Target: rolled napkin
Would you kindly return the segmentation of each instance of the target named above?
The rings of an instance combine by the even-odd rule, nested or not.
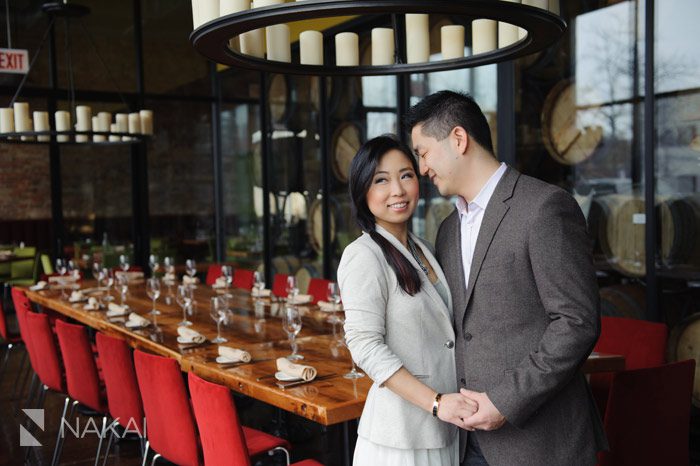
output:
[[[165,273],[163,277],[163,280],[167,282],[174,282],[177,280],[177,276],[173,273]]]
[[[216,283],[212,284],[212,288],[217,289],[225,288],[227,286],[227,282],[225,277],[218,277],[215,282]]]
[[[232,362],[238,362],[238,361],[246,363],[250,362],[252,358],[249,352],[242,350],[234,348],[223,346],[218,346],[218,352],[221,357]]]
[[[69,298],[69,302],[73,303],[85,300],[85,296],[80,290],[71,292],[71,294]]]
[[[58,275],[54,275],[56,276],[52,276],[48,277],[48,282],[51,283],[65,283],[76,282],[79,278],[72,275],[63,275],[65,276]]]
[[[177,331],[182,340],[186,340],[192,343],[202,343],[206,340],[205,336],[194,330],[186,327],[178,327]]]
[[[291,304],[305,304],[309,303],[313,301],[313,296],[309,294],[298,294],[291,300],[290,301]]]
[[[97,299],[93,297],[88,298],[88,303],[84,306],[84,310],[92,311],[93,310],[97,310],[99,309],[99,305]]]
[[[184,275],[182,281],[183,284],[185,285],[189,285],[198,283],[199,281],[197,277],[191,277],[188,275]]]
[[[126,271],[128,272],[120,271],[116,271],[115,274],[115,278],[118,279],[122,276],[126,276],[127,280],[127,282],[133,282],[138,280],[142,280],[144,277],[144,273],[141,271],[130,271],[132,272]]]
[[[276,365],[278,370],[289,376],[298,377],[306,381],[313,380],[317,374],[317,370],[312,366],[297,364],[293,363],[284,357],[281,357],[276,360]]]
[[[256,288],[253,288],[251,292],[252,297],[270,297],[271,295],[271,291],[270,289],[266,289],[260,290]]]
[[[42,290],[46,288],[48,284],[47,282],[42,280],[42,281],[37,282],[37,283],[29,288],[32,291],[37,291]]]
[[[321,311],[330,312],[338,311],[342,311],[342,305],[324,301],[318,301],[317,305],[318,305]]]
[[[131,312],[128,317],[128,322],[131,322],[133,326],[145,327],[149,325],[150,325],[150,321],[147,319],[133,312]]]
[[[119,305],[115,303],[109,303],[108,306],[107,317],[114,317],[121,316],[127,313],[128,311],[128,307]]]

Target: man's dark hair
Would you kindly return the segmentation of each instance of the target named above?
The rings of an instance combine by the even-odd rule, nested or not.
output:
[[[432,94],[424,98],[408,110],[405,119],[406,126],[410,131],[417,125],[421,125],[422,133],[439,141],[448,137],[453,128],[460,126],[484,149],[493,154],[493,147],[489,125],[479,106],[470,95],[452,91],[444,90]]]

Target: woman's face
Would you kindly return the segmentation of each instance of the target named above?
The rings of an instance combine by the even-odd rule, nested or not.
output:
[[[407,155],[396,149],[392,149],[383,155],[380,159],[366,197],[368,208],[375,218],[377,224],[391,231],[393,226],[404,224],[409,220],[416,207],[419,196],[419,187],[418,178]]]

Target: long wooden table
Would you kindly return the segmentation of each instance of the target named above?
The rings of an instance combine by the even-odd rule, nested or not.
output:
[[[352,368],[349,352],[340,339],[342,330],[338,327],[336,334],[328,319],[329,313],[320,311],[316,306],[300,306],[303,317],[303,327],[297,339],[299,351],[305,358],[302,363],[314,366],[318,371],[319,380],[292,388],[280,389],[271,375],[276,371],[276,358],[290,354],[290,346],[279,316],[282,306],[278,303],[265,302],[263,314],[256,315],[250,294],[239,290],[232,291],[233,297],[230,301],[234,319],[226,326],[222,326],[222,335],[229,340],[224,345],[244,349],[251,352],[253,362],[229,368],[216,363],[217,347],[214,343],[188,349],[177,344],[177,325],[182,319],[182,309],[175,303],[174,292],[177,288],[163,286],[162,295],[155,306],[163,314],[155,318],[155,325],[143,330],[129,330],[120,320],[108,319],[104,311],[85,311],[83,303],[70,304],[58,290],[27,291],[28,298],[36,303],[105,333],[123,336],[131,346],[176,359],[184,371],[191,371],[207,379],[224,385],[235,391],[327,426],[358,418],[361,414],[371,382],[369,377],[351,380],[342,376]],[[193,322],[192,328],[203,334],[210,340],[216,336],[216,325],[209,315],[210,299],[221,293],[199,283],[195,291],[195,302],[196,315],[188,318]],[[595,353],[585,363],[583,371],[587,373],[624,369],[624,357]],[[147,298],[144,284],[131,284],[127,303],[132,310],[152,320],[148,314],[153,302]],[[85,281],[82,288],[94,286],[95,282]]]

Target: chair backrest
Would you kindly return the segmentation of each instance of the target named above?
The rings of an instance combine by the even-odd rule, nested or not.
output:
[[[635,319],[616,317],[601,317],[601,333],[594,351],[616,354],[621,354],[625,356],[625,369],[636,369],[657,366],[664,363],[668,336],[668,329],[665,324]]]
[[[221,264],[212,264],[208,266],[206,278],[205,283],[210,286],[214,284],[218,278],[222,275]]]
[[[64,364],[68,394],[72,398],[98,412],[107,413],[107,407],[104,397],[102,396],[100,382],[92,348],[86,328],[81,325],[71,324],[61,320],[56,320],[55,327]]]
[[[26,329],[30,335],[31,344],[34,354],[31,363],[41,383],[55,391],[65,393],[65,385],[63,377],[63,371],[59,353],[50,324],[49,317],[45,314],[41,314],[26,310]]]
[[[42,272],[44,275],[49,276],[53,274],[54,272],[53,266],[49,255],[47,254],[41,254],[40,258],[42,267]]]
[[[612,382],[604,420],[605,429],[611,451],[599,453],[599,466],[644,466],[648,465],[685,466],[689,465],[689,434],[692,388],[695,364],[695,360],[689,360],[651,368],[621,371],[615,374]]]
[[[236,288],[248,290],[252,290],[254,282],[254,271],[246,269],[235,268],[232,283],[234,288]]]
[[[205,465],[234,465],[247,466],[251,464],[243,430],[230,392],[228,388],[209,382],[197,376],[193,372],[189,372],[189,387],[203,451]]]
[[[272,294],[279,297],[286,297],[287,295],[286,289],[287,283],[287,279],[289,275],[285,274],[275,274],[273,278],[273,282],[271,290]]]
[[[30,361],[32,368],[35,368],[34,357],[35,359],[33,348],[31,344],[31,339],[26,322],[27,313],[31,310],[31,305],[23,290],[16,287],[11,287],[11,295],[17,318],[20,336],[25,345]]]
[[[36,260],[36,247],[18,247],[13,249],[13,253],[18,257],[26,257],[28,260],[15,261],[11,263],[11,278],[13,279],[30,278],[35,277],[37,271]]]
[[[96,342],[106,390],[110,416],[118,421],[124,427],[132,430],[135,428],[143,434],[143,426],[144,412],[135,371],[132,353],[125,340],[109,336],[98,331],[96,338]]]
[[[147,436],[151,446],[155,451],[170,461],[182,465],[200,465],[195,424],[180,368],[176,360],[135,350],[134,360],[138,383],[143,403],[147,427]]]
[[[307,294],[313,296],[313,303],[316,304],[320,301],[327,300],[328,290],[328,285],[332,282],[329,280],[318,278],[311,278],[309,282]]]
[[[0,300],[0,335],[3,339],[4,340],[9,340],[9,338],[6,317],[2,304],[2,300]]]

